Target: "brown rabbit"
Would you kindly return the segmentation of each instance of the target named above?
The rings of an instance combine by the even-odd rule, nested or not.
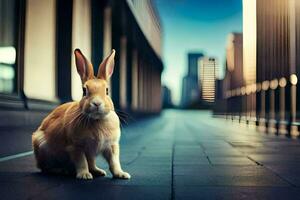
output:
[[[61,105],[51,112],[43,121],[38,130],[33,133],[32,137],[32,141],[34,152],[37,162],[37,166],[44,172],[70,171],[75,170],[77,179],[91,179],[95,176],[105,176],[106,172],[96,166],[95,161],[97,154],[101,153],[107,161],[112,175],[116,178],[129,179],[131,175],[121,169],[119,156],[120,122],[118,117],[114,110],[113,102],[107,94],[108,80],[111,76],[113,72],[115,51],[113,49],[111,54],[100,64],[97,77],[94,76],[93,66],[85,57],[78,48],[74,52],[76,60],[76,64],[77,70],[81,78],[84,95],[82,99],[78,102],[71,102]]]

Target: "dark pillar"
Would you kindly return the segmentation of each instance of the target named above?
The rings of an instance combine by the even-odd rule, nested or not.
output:
[[[95,74],[98,70],[98,65],[102,62],[103,54],[103,45],[104,17],[104,9],[106,5],[105,1],[93,0],[91,0],[91,18],[92,30],[91,28],[92,34],[92,61],[94,68]]]
[[[56,4],[56,62],[57,70],[56,68],[57,74],[57,95],[59,99],[62,103],[72,100],[71,93],[71,64],[72,42],[72,18],[73,0],[65,0],[63,1],[57,1]]]

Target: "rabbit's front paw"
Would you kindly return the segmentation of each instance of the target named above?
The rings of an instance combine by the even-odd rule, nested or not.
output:
[[[131,178],[130,174],[126,172],[121,171],[113,175],[114,178],[125,179],[130,179]]]
[[[89,180],[93,179],[93,177],[91,173],[87,171],[81,171],[83,172],[78,172],[76,176],[76,178],[81,179]]]
[[[106,176],[106,172],[104,170],[97,167],[95,168],[90,170],[91,173],[95,176]]]

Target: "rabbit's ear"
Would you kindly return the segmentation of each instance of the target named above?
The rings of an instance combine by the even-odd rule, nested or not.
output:
[[[79,49],[75,49],[74,53],[75,55],[76,65],[77,71],[81,78],[83,84],[88,80],[94,78],[94,73],[92,65],[85,57]]]
[[[113,73],[114,68],[114,64],[115,50],[113,49],[111,53],[108,57],[103,60],[99,67],[98,71],[97,78],[107,80],[110,78]]]

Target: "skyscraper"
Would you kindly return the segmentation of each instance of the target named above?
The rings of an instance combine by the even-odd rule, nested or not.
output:
[[[202,53],[188,53],[188,75],[190,76],[197,77],[198,75],[198,60],[204,56]]]
[[[240,94],[241,88],[244,86],[243,69],[243,37],[242,33],[230,33],[227,40],[226,55],[226,68],[224,80],[224,86],[226,91],[237,91],[239,94],[235,96],[237,97],[235,98],[231,98],[228,102],[228,106],[232,107],[231,108],[231,113],[236,116],[237,116],[241,115],[243,106],[246,106]]]
[[[203,57],[203,58],[199,60],[199,71],[198,69],[199,77],[199,84],[201,88],[201,98],[202,100],[207,102],[212,103],[215,101],[215,82],[217,73],[218,65],[217,61],[215,58],[209,57]]]
[[[243,86],[244,84],[243,71],[243,37],[242,33],[231,33],[228,37],[227,43],[226,54],[226,59],[227,69],[231,75],[230,85],[230,89],[235,89]]]
[[[198,83],[198,62],[204,55],[201,53],[188,53],[188,71],[187,75],[183,77],[182,85],[182,89],[181,106],[183,107],[187,107],[192,104],[199,100],[200,100],[200,89]]]

